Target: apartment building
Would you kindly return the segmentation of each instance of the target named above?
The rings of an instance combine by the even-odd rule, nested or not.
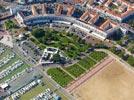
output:
[[[105,17],[108,17],[113,20],[119,22],[123,22],[129,18],[129,17],[134,16],[134,6],[131,6],[134,4],[131,4],[127,2],[126,2],[123,0],[113,0],[115,1],[111,0],[108,0],[102,3],[103,4],[93,5],[89,4],[86,6],[90,9],[95,11]]]

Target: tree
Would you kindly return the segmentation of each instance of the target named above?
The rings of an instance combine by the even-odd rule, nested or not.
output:
[[[8,21],[5,21],[4,25],[6,29],[11,29],[16,27],[15,23],[11,20],[6,20]]]
[[[122,59],[126,61],[128,59],[129,55],[128,54],[124,54],[122,57]]]
[[[61,61],[61,57],[60,57],[59,53],[58,53],[53,56],[53,60],[56,64],[56,62],[60,62]]]
[[[37,28],[32,31],[32,35],[36,37],[36,38],[40,38],[44,36],[45,35],[45,31],[44,30],[40,28]]]
[[[129,56],[127,60],[127,61],[130,65],[134,67],[134,57],[133,56]]]
[[[81,44],[85,44],[85,40],[80,38],[78,38],[78,42]]]
[[[128,24],[134,29],[134,19],[133,19],[129,21],[128,20]]]
[[[114,32],[109,38],[113,40],[118,41],[122,38],[123,34],[121,30],[118,30]]]

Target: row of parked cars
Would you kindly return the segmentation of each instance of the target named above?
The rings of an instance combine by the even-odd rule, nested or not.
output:
[[[60,100],[62,98],[55,93],[52,92],[54,91],[52,91],[48,88],[45,90],[46,91],[39,94],[35,97],[30,100]]]
[[[4,78],[5,77],[15,70],[16,69],[21,66],[22,66],[23,62],[24,61],[18,60],[15,62],[10,66],[0,72],[0,79]]]
[[[29,68],[27,68],[23,70],[22,71],[17,73],[17,74],[14,75],[10,78],[4,81],[6,82],[3,83],[10,83],[17,79],[19,77],[23,75],[24,75],[24,74],[27,70]]]
[[[20,96],[24,94],[36,86],[41,83],[41,80],[35,80],[31,82],[30,83],[19,90],[13,94],[12,93],[11,97],[13,100],[17,100],[21,97]]]
[[[22,49],[23,54],[26,58],[28,55],[31,59],[31,62],[34,64],[39,61],[40,57],[42,56],[42,52],[34,43],[29,40],[23,40],[25,41],[21,41],[17,44],[20,49],[21,51]]]
[[[75,27],[72,27],[70,31],[71,32],[75,33],[77,35],[81,38],[83,38],[87,36],[88,34],[85,32]]]
[[[4,57],[2,57],[4,58],[0,60],[0,67],[1,67],[6,64],[13,58],[16,56],[14,55],[16,54],[12,53],[10,54],[9,54]]]

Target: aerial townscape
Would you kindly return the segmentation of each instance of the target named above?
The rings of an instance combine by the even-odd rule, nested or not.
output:
[[[0,0],[0,100],[134,100],[134,30],[134,0]]]

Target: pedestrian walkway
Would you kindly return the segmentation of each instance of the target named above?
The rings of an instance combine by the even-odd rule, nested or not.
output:
[[[76,80],[76,77],[71,74],[63,68],[61,66],[60,69],[64,71],[64,72],[70,76],[75,80]]]
[[[13,48],[13,42],[12,37],[8,32],[4,31],[0,31],[0,38],[2,35],[1,41],[0,39],[0,43],[1,43],[10,47]]]

